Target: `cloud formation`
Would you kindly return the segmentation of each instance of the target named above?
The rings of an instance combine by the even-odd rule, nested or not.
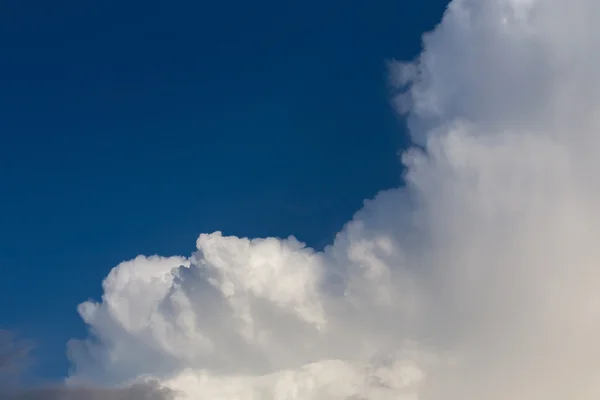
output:
[[[17,386],[15,381],[31,362],[30,353],[33,347],[32,343],[18,338],[14,333],[6,330],[0,330],[0,398],[4,400],[171,400],[173,394],[169,389],[162,387],[157,383],[150,381],[120,388],[100,388],[76,386],[67,386],[61,385],[32,388]]]
[[[4,383],[3,380],[13,379],[19,375],[28,365],[29,354],[33,344],[23,340],[19,340],[13,332],[4,329],[0,329],[0,385]]]
[[[323,252],[316,252],[294,239],[251,239],[223,236],[220,232],[200,235],[193,257],[140,257],[116,266],[104,282],[102,301],[81,303],[79,312],[90,328],[90,338],[69,343],[69,354],[74,367],[70,383],[121,384],[156,379],[164,386],[178,390],[180,399],[273,400],[311,399],[492,400],[596,400],[600,394],[600,290],[600,246],[600,186],[599,131],[600,87],[600,35],[597,26],[600,4],[595,0],[453,0],[437,28],[424,36],[422,55],[410,63],[391,63],[391,79],[399,90],[393,99],[400,113],[406,114],[415,146],[404,153],[405,187],[383,192],[363,207]]]
[[[156,384],[152,385],[148,384],[140,384],[122,388],[99,388],[62,386],[33,389],[26,389],[6,391],[2,395],[2,399],[7,400],[162,400],[171,399],[171,395],[168,389],[162,388]]]

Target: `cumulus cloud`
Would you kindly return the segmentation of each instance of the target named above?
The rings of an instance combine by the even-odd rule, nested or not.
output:
[[[600,297],[600,245],[600,210],[599,151],[600,67],[599,1],[589,0],[453,0],[436,29],[424,36],[422,54],[411,63],[392,62],[391,79],[398,89],[393,101],[406,117],[415,146],[404,153],[405,186],[382,193],[366,204],[323,252],[316,252],[293,238],[250,239],[224,236],[220,232],[200,235],[192,257],[140,257],[116,266],[105,281],[102,301],[83,303],[78,310],[90,329],[90,338],[69,343],[69,355],[74,367],[70,383],[120,384],[158,379],[163,387],[177,389],[180,399],[264,400],[310,399],[495,400],[596,400],[600,394]]]

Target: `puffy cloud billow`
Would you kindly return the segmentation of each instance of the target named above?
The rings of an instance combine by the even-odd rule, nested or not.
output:
[[[102,301],[81,303],[79,312],[90,328],[90,338],[68,345],[73,368],[69,382],[120,385],[158,379],[163,386],[176,390],[179,399],[262,400],[322,399],[417,400],[597,400],[600,395],[600,184],[600,27],[600,3],[596,0],[453,0],[437,28],[424,36],[422,54],[411,63],[393,62],[390,67],[398,112],[406,115],[415,146],[404,153],[405,186],[379,194],[359,211],[323,252],[316,252],[294,239],[224,237],[220,232],[200,235],[192,257],[138,257],[115,267],[105,281]]]

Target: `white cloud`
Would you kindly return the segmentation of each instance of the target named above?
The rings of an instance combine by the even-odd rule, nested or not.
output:
[[[596,400],[600,394],[600,351],[595,343],[600,334],[600,245],[600,190],[599,131],[600,87],[600,34],[596,21],[600,15],[600,3],[595,0],[453,0],[438,28],[425,36],[423,54],[412,64],[393,63],[392,82],[409,87],[395,98],[401,112],[407,112],[413,139],[425,150],[411,149],[404,156],[407,186],[380,194],[360,211],[324,252],[315,252],[293,239],[248,239],[201,234],[197,251],[192,258],[139,258],[117,266],[105,281],[103,301],[81,305],[80,312],[93,331],[89,340],[71,342],[72,382],[122,383],[154,376],[189,399],[283,399],[556,400]]]

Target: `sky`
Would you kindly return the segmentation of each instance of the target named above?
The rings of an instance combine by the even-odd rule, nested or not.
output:
[[[66,342],[72,337],[84,337],[86,330],[77,312],[78,303],[101,295],[101,281],[116,264],[139,254],[191,254],[197,234],[219,230],[231,235],[257,237],[294,235],[316,249],[327,245],[367,197],[399,184],[402,170],[397,152],[408,143],[402,125],[391,108],[385,61],[393,58],[410,59],[419,53],[422,33],[437,24],[447,2],[440,0],[413,2],[385,0],[365,6],[364,2],[248,2],[64,1],[57,4],[35,0],[31,2],[1,2],[0,7],[0,249],[0,327],[14,330],[38,342],[36,374],[48,380],[67,375]]]
[[[435,15],[407,7],[321,11],[341,27],[336,29],[313,10],[281,12],[305,25],[278,18],[282,35],[265,18],[256,37],[239,29],[256,10],[223,6],[240,12],[219,27],[236,27],[232,41],[242,46],[222,69],[211,62],[224,52],[207,45],[205,55],[213,54],[206,70],[213,88],[205,118],[221,116],[229,129],[180,143],[181,151],[169,141],[178,137],[175,122],[191,121],[150,101],[152,91],[143,91],[144,116],[171,118],[146,124],[145,135],[131,142],[93,137],[65,160],[82,160],[80,166],[47,163],[63,144],[21,139],[22,149],[38,144],[38,153],[10,151],[11,168],[36,161],[40,174],[39,201],[29,180],[7,179],[7,187],[20,188],[6,213],[16,222],[18,208],[40,204],[5,242],[28,240],[29,248],[12,247],[20,264],[38,252],[29,270],[15,268],[7,284],[22,301],[5,316],[12,321],[0,334],[0,397],[12,400],[124,400],[465,400],[597,400],[600,395],[600,268],[600,184],[597,178],[600,173],[600,79],[600,2],[593,0],[453,0]],[[70,367],[51,385],[4,385],[27,364],[37,338],[52,344],[53,337]],[[259,37],[277,38],[282,47],[306,49],[297,53],[265,53],[241,44],[256,43]],[[84,167],[109,158],[103,173],[86,173],[87,191],[74,184]],[[82,113],[64,125],[74,127],[94,120],[82,100],[68,106]],[[263,89],[263,104],[252,91],[220,92],[239,70],[235,90],[244,84]],[[277,59],[295,67],[280,74],[281,86],[272,81]],[[73,323],[68,322],[65,302],[75,295]],[[123,60],[136,53],[124,49],[129,42],[117,34]],[[65,176],[50,181],[52,165],[63,165]],[[304,97],[278,95],[275,87],[289,94],[295,86]],[[253,113],[233,93],[244,92]],[[97,59],[89,44],[78,53]],[[186,108],[169,98],[167,102],[179,112]],[[273,85],[255,85],[257,74]],[[63,213],[47,213],[60,202]],[[42,120],[23,117],[31,125]]]

